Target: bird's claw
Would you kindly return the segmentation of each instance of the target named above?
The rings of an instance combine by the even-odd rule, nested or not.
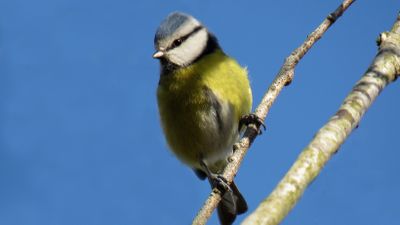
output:
[[[262,132],[261,127],[263,127],[264,132],[266,129],[266,127],[263,120],[255,114],[251,113],[250,114],[244,115],[241,118],[239,122],[239,127],[240,129],[243,125],[247,126],[250,124],[255,124],[258,130],[258,134],[260,134],[261,136]]]
[[[214,175],[211,179],[211,183],[212,187],[218,189],[221,193],[225,193],[227,191],[233,192],[232,191],[226,179],[226,178],[221,175]]]

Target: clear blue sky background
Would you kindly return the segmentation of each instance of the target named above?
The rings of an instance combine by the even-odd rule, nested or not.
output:
[[[217,35],[224,50],[249,69],[255,100],[257,104],[287,55],[338,5],[340,1],[203,1],[166,1],[90,0],[86,1],[70,0],[0,0],[0,225],[75,225],[189,224],[210,191],[208,183],[199,181],[190,170],[174,158],[167,148],[159,123],[155,94],[159,73],[158,61],[152,59],[154,33],[161,20],[172,11],[179,10],[192,14],[207,25]],[[400,8],[399,0],[357,1],[309,52],[296,69],[296,76],[292,84],[284,90],[273,107],[266,122],[268,130],[258,138],[246,158],[236,179],[252,210],[272,190],[316,132],[335,112],[354,84],[367,68],[376,53],[376,38],[380,32],[390,29]],[[308,189],[283,224],[333,225],[338,224],[398,224],[400,195],[399,104],[400,84],[396,82],[385,89],[364,117],[359,128],[355,131]],[[215,214],[209,224],[217,224]]]

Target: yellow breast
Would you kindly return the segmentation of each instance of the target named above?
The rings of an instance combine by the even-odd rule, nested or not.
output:
[[[157,92],[158,104],[162,126],[168,143],[171,149],[179,159],[192,167],[199,168],[199,160],[201,156],[206,157],[214,155],[219,157],[220,153],[231,147],[236,138],[231,136],[237,135],[237,125],[241,116],[250,112],[252,101],[252,96],[246,69],[243,68],[234,60],[225,55],[222,51],[217,51],[204,57],[190,66],[179,69],[170,74],[161,75],[159,85]],[[221,106],[230,111],[216,116],[215,105],[207,92],[211,90],[212,94]],[[220,129],[215,118],[220,119],[232,124],[226,129]]]

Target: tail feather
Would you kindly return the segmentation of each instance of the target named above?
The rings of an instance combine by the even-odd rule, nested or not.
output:
[[[247,203],[246,201],[233,181],[230,186],[232,190],[232,191],[236,197],[236,206],[237,214],[239,215],[245,213],[248,209]]]
[[[217,208],[219,218],[221,225],[231,225],[234,221],[235,220],[237,215],[245,213],[248,209],[247,204],[245,200],[239,191],[237,187],[233,181],[230,185],[230,187],[232,191],[226,191],[222,197],[221,201],[218,206],[218,210]]]

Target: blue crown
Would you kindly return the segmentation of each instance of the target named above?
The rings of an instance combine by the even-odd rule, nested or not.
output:
[[[154,41],[156,42],[158,40],[162,39],[171,35],[183,24],[188,20],[192,17],[191,16],[180,12],[173,12],[164,20],[162,22],[158,28],[156,32]]]

